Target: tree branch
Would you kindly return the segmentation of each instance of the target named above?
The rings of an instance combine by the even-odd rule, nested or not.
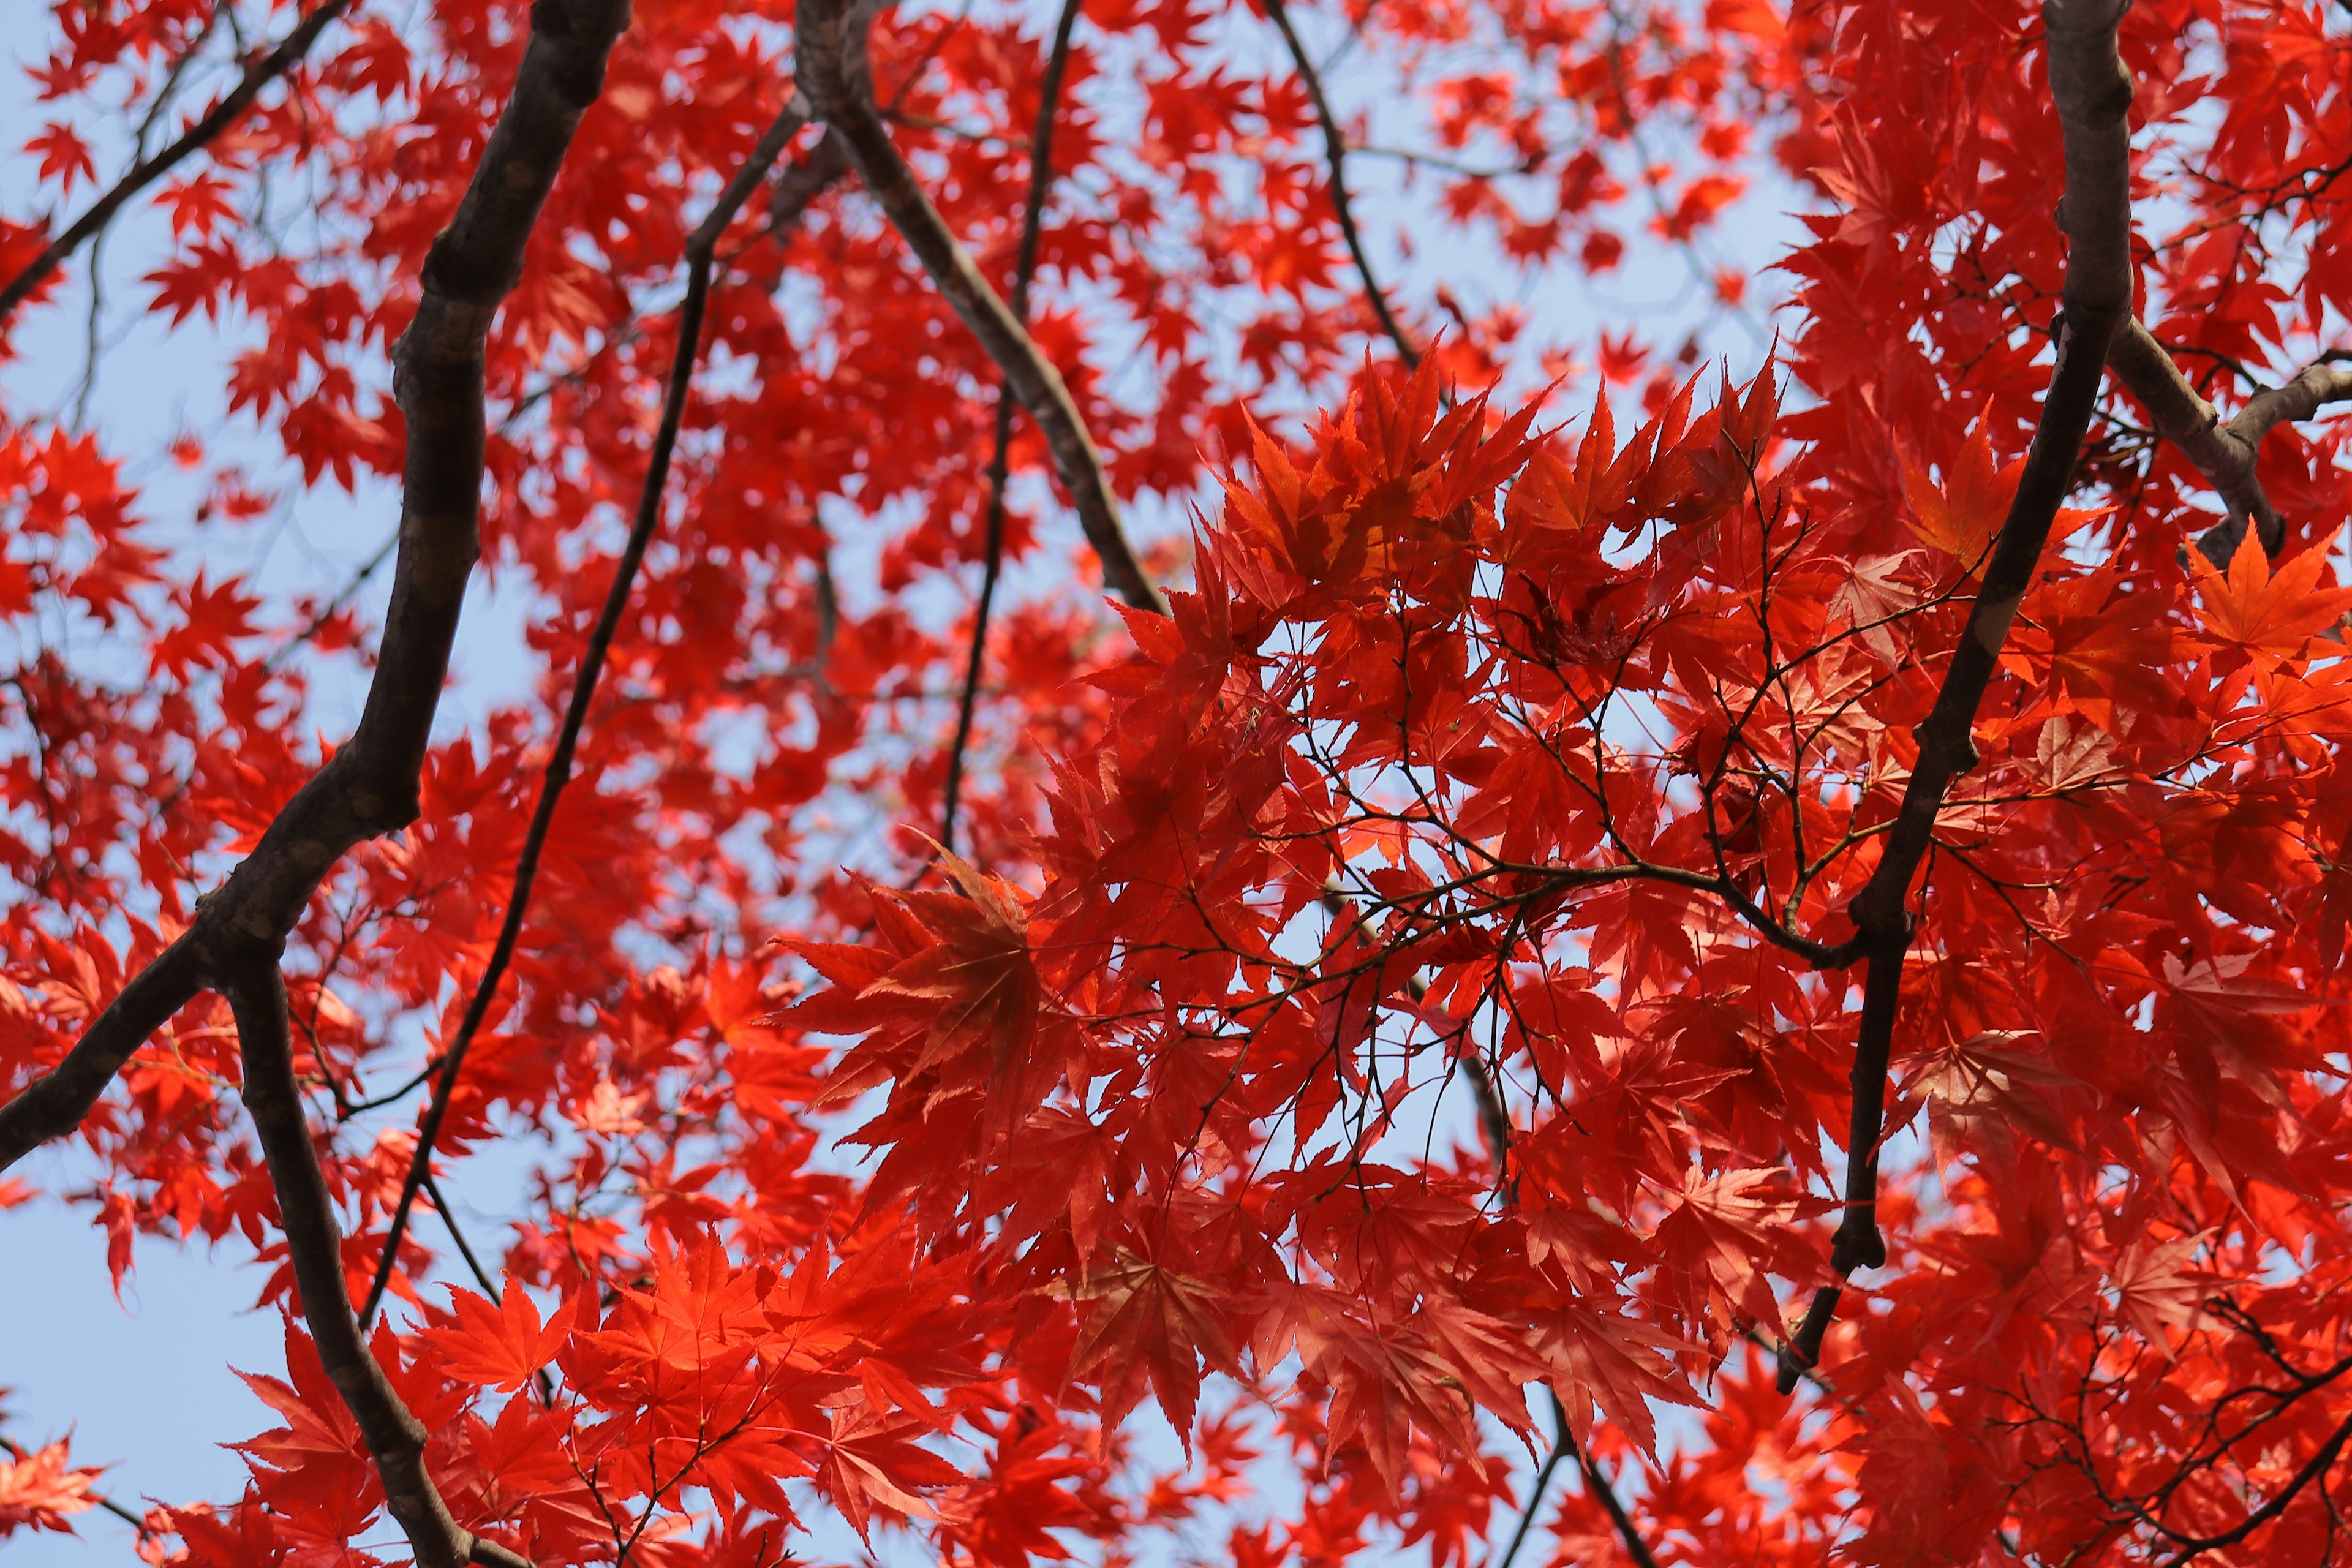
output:
[[[419,780],[467,580],[478,553],[478,521],[484,455],[484,346],[495,312],[520,273],[526,242],[583,114],[601,90],[606,52],[627,21],[627,0],[540,0],[517,82],[457,211],[427,254],[417,315],[394,349],[394,394],[407,429],[399,553],[379,659],[359,724],[345,744],[280,808],[252,851],[219,887],[199,899],[191,926],[108,1005],[60,1064],[0,1109],[0,1169],[79,1124],[128,1058],[223,969],[279,948],[328,871],[354,844],[404,826],[417,817]]]
[[[2183,1550],[2168,1561],[2164,1568],[2181,1568],[2204,1552],[2237,1543],[2280,1514],[2308,1484],[2324,1479],[2352,1436],[2352,1417],[2347,1417],[2283,1489],[2233,1529],[2210,1537],[2186,1539]]]
[[[952,853],[966,752],[972,728],[993,598],[1001,571],[1014,396],[1008,378],[1000,382],[989,482],[982,582],[977,604],[944,792],[940,846]],[[1053,177],[1051,152],[1071,41],[1083,0],[1065,0],[1040,85],[1040,109],[1031,145],[1031,166],[1009,310],[1013,320],[1024,327],[1028,317],[1028,295],[1036,263],[1044,210]]]
[[[851,170],[848,156],[841,137],[829,127],[806,153],[778,173],[770,195],[768,212],[768,233],[780,240],[799,226],[811,205]]]
[[[265,86],[288,71],[304,57],[328,25],[347,8],[351,0],[326,0],[267,56],[247,66],[239,83],[189,130],[152,157],[141,160],[17,275],[0,288],[0,323],[80,246],[105,227],[120,206],[187,157],[209,144],[238,119]]]
[[[2116,51],[2116,32],[2126,0],[2043,0],[2048,69],[2064,142],[2065,189],[2058,215],[2069,248],[2052,378],[2017,491],[1992,550],[1965,629],[1928,716],[1916,730],[1919,753],[1877,868],[1849,909],[1868,965],[1853,1070],[1854,1107],[1848,1144],[1847,1207],[1832,1245],[1832,1265],[1839,1275],[1884,1263],[1886,1253],[1875,1215],[1877,1161],[1885,1080],[1903,965],[1910,942],[1909,888],[1932,843],[1935,822],[1950,783],[1977,763],[1972,724],[2020,603],[2032,581],[2057,511],[2069,493],[2111,344],[2129,315],[2133,279],[2129,257],[2128,113],[2133,87]],[[1817,1358],[1839,1291],[1819,1289],[1798,1333],[1782,1356],[1776,1381],[1785,1394]]]
[[[994,291],[920,187],[890,137],[873,99],[866,45],[871,0],[809,0],[795,15],[799,81],[817,116],[840,132],[862,180],[952,308],[979,340],[1042,432],[1109,587],[1134,607],[1165,615],[1165,601],[1145,574],[1127,540],[1104,462],[1059,372],[1029,338],[1021,321]]]
[[[439,1070],[360,1321],[372,1321],[389,1281],[418,1191],[425,1181],[459,1075],[520,942],[540,862],[562,793],[570,780],[579,736],[646,552],[660,521],[664,490],[698,353],[717,243],[751,194],[761,184],[784,148],[808,121],[805,100],[795,92],[686,243],[688,279],[661,419],[653,441],[635,516],[597,621],[591,633],[516,868],[513,887],[492,952]]]
[[[2196,391],[2162,344],[2136,319],[2116,335],[2108,351],[2108,367],[2149,413],[2158,431],[2177,447],[2223,497],[2229,518],[2200,536],[2196,546],[2218,567],[2226,568],[2251,519],[2266,551],[2275,558],[2285,546],[2285,526],[2263,491],[2256,471],[2262,440],[2275,425],[2311,418],[2323,404],[2352,397],[2352,371],[2331,355],[2305,368],[2284,386],[2259,391],[2231,420],[2221,422],[2216,409]]]
[[[333,1203],[302,1108],[293,1068],[286,991],[275,954],[257,954],[219,977],[235,1014],[243,1066],[242,1098],[251,1114],[275,1189],[303,1315],[324,1368],[359,1427],[382,1479],[388,1510],[402,1528],[421,1568],[457,1568],[469,1562],[522,1564],[520,1556],[478,1538],[456,1521],[425,1468],[426,1429],[404,1404],[364,1342],[350,1307]]]
[[[1325,140],[1329,192],[1337,220],[1376,318],[1409,368],[1418,369],[1423,356],[1397,321],[1372,270],[1355,222],[1343,171],[1348,146],[1328,101],[1319,75],[1295,30],[1283,0],[1263,0],[1267,13],[1280,32],[1310,99]]]

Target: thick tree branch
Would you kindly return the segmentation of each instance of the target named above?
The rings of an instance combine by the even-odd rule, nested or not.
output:
[[[785,147],[809,120],[804,99],[797,92],[771,125],[686,244],[688,279],[661,419],[653,441],[635,516],[597,621],[591,633],[518,861],[512,889],[493,950],[439,1071],[360,1321],[371,1321],[389,1281],[418,1191],[425,1184],[458,1078],[520,940],[540,862],[561,796],[570,780],[579,737],[642,562],[661,518],[664,490],[696,365],[718,242],[751,193],[762,184]]]
[[[2260,391],[2233,419],[2221,421],[2215,407],[2198,393],[2160,342],[2136,319],[2117,333],[2108,351],[2108,367],[2149,413],[2158,431],[2178,447],[2224,498],[2229,518],[2200,537],[2197,547],[2218,567],[2226,567],[2251,519],[2266,551],[2275,558],[2285,546],[2285,526],[2264,493],[2256,472],[2262,441],[2274,426],[2310,418],[2326,403],[2352,397],[2352,369],[2330,356],[2304,369],[2284,386]]]
[[[1314,108],[1325,140],[1330,197],[1339,228],[1361,281],[1366,298],[1381,326],[1409,367],[1418,369],[1423,355],[1396,320],[1370,265],[1355,222],[1344,171],[1348,144],[1328,100],[1321,79],[1288,16],[1285,0],[1264,0],[1265,10],[1282,36]]]
[[[351,0],[326,0],[268,55],[249,64],[237,85],[179,138],[150,158],[141,160],[17,275],[0,287],[0,323],[77,249],[104,228],[122,205],[193,153],[205,147],[239,119],[265,86],[286,73],[304,57],[328,25],[347,9]]]
[[[1123,531],[1107,469],[1061,374],[1029,338],[1019,318],[994,291],[920,187],[890,137],[873,99],[866,44],[872,12],[868,0],[809,0],[797,11],[795,41],[800,84],[817,115],[840,132],[862,180],[943,295],[981,342],[1042,432],[1109,587],[1134,607],[1165,614],[1165,602],[1143,572]]]
[[[359,724],[346,743],[287,803],[225,883],[199,900],[192,925],[108,1005],[60,1065],[0,1109],[0,1169],[78,1124],[131,1053],[220,972],[279,948],[328,871],[353,845],[415,820],[422,768],[467,580],[478,553],[478,520],[484,457],[484,345],[495,311],[520,275],[527,240],[583,114],[602,89],[605,55],[629,18],[626,0],[539,0],[516,84],[455,217],[428,252],[417,314],[394,349],[394,393],[407,427],[399,554],[377,667]]]
[[[1010,447],[1013,425],[1013,393],[1009,379],[1000,382],[989,482],[982,582],[977,604],[944,790],[940,846],[952,853],[967,751],[972,728],[994,595],[1001,573]],[[1053,177],[1051,153],[1070,47],[1082,0],[1065,0],[1040,84],[1040,107],[1031,145],[1031,167],[1009,309],[1012,318],[1026,329],[1029,290],[1036,264],[1044,210]]]
[[[235,1014],[244,1072],[242,1097],[253,1119],[275,1189],[301,1308],[320,1361],[357,1425],[378,1469],[389,1510],[405,1535],[421,1568],[457,1568],[472,1561],[521,1565],[526,1560],[491,1542],[480,1541],[453,1519],[423,1462],[428,1432],[404,1404],[365,1343],[351,1309],[341,1258],[341,1236],[332,1199],[304,1113],[293,1068],[286,991],[275,954],[258,953],[219,977]]]
[[[1911,925],[1908,891],[1932,842],[1935,823],[1951,781],[1976,764],[1972,724],[2021,598],[2031,584],[2057,511],[2069,493],[2111,344],[2128,318],[2133,286],[2129,256],[2128,123],[2133,87],[2116,51],[2116,32],[2126,0],[2045,0],[2042,10],[2052,91],[2064,136],[2065,192],[2058,213],[2069,251],[2056,335],[2056,360],[2019,487],[1988,562],[1964,632],[1928,716],[1917,729],[1918,755],[1879,864],[1850,910],[1868,966],[1853,1071],[1854,1100],[1848,1146],[1847,1207],[1832,1245],[1832,1265],[1839,1275],[1884,1263],[1886,1252],[1875,1215],[1877,1158],[1887,1066]],[[1785,1394],[1814,1362],[1840,1292],[1822,1289],[1779,1367],[1778,1384]]]

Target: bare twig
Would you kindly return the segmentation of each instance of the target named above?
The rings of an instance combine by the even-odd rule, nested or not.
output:
[[[2064,138],[2065,189],[2058,217],[2069,245],[2052,379],[2016,494],[1989,558],[1969,616],[1930,713],[1917,729],[1918,755],[1878,867],[1849,909],[1868,968],[1855,1056],[1845,1212],[1833,1241],[1831,1264],[1839,1276],[1884,1263],[1887,1252],[1876,1221],[1877,1160],[1888,1059],[1912,922],[1907,908],[1910,886],[1932,842],[1935,822],[1951,782],[1976,763],[1972,723],[2058,510],[2069,492],[2112,342],[2129,317],[2132,280],[2129,255],[2128,126],[2132,85],[2116,52],[2117,28],[2126,0],[2045,0],[2043,8],[2050,80]],[[1817,1357],[1840,1291],[1821,1289],[1779,1367],[1778,1384],[1786,1394]]]
[[[212,142],[241,116],[266,85],[286,73],[304,57],[328,25],[350,6],[350,0],[326,0],[268,55],[247,66],[238,84],[180,137],[152,157],[141,160],[16,276],[0,288],[0,323],[84,242],[101,231],[123,204],[190,155]]]
[[[1066,383],[951,233],[894,144],[873,98],[866,43],[872,12],[866,0],[812,0],[795,13],[799,81],[817,115],[840,132],[862,180],[957,314],[966,322],[1039,426],[1109,586],[1132,606],[1164,615],[1166,603],[1145,574],[1124,531],[1106,468]]]
[[[972,728],[992,603],[1001,571],[1014,400],[1009,378],[1000,382],[989,482],[983,570],[944,790],[940,846],[952,852],[967,751]],[[1031,167],[1009,309],[1013,320],[1026,328],[1029,290],[1036,264],[1044,209],[1052,181],[1052,146],[1069,50],[1082,0],[1065,0],[1040,84],[1040,109],[1031,145]]]
[[[371,1321],[389,1282],[417,1193],[425,1180],[458,1077],[520,942],[540,861],[561,795],[569,781],[580,733],[645,554],[660,521],[664,490],[696,363],[718,240],[808,118],[804,100],[797,93],[774,121],[687,243],[688,289],[680,310],[678,342],[634,522],[597,622],[590,636],[516,868],[514,883],[492,952],[442,1064],[360,1320]]]
[[[2237,1543],[2276,1517],[2312,1482],[2324,1479],[2348,1441],[2352,1441],[2352,1417],[2347,1417],[2279,1491],[2234,1528],[2212,1536],[2188,1540],[2181,1551],[2166,1562],[2165,1568],[2180,1568],[2203,1553]]]
[[[1267,13],[1280,32],[1311,101],[1325,140],[1330,196],[1336,217],[1374,314],[1408,367],[1418,368],[1422,355],[1394,316],[1369,261],[1354,218],[1344,171],[1348,144],[1328,100],[1319,75],[1301,42],[1287,14],[1285,0],[1263,0]]]
[[[265,658],[264,668],[274,670],[279,668],[349,605],[372,577],[393,557],[400,540],[397,533],[384,542],[346,581],[342,587],[300,627],[290,634]]]

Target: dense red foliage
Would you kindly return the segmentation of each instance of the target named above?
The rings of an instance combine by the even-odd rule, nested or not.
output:
[[[247,1440],[244,1497],[152,1500],[148,1559],[218,1566],[477,1561],[751,1568],[869,1550],[976,1564],[1128,1561],[1781,1563],[2329,1562],[2352,1491],[2352,1114],[2347,1116],[2352,713],[2340,431],[2312,414],[2352,387],[2327,354],[2352,313],[2352,31],[2322,0],[2143,0],[2127,14],[2131,288],[2079,452],[2061,414],[2101,242],[2060,35],[2100,31],[2102,0],[1449,4],[1097,0],[1066,16],[1004,5],[883,15],[870,100],[978,280],[941,273],[796,41],[791,5],[645,0],[612,52],[487,340],[481,573],[522,611],[530,695],[443,710],[402,830],[312,852],[281,962],[261,925],[232,953],[200,907],[334,755],[354,680],[432,701],[442,670],[394,654],[375,574],[290,591],[224,547],[339,487],[389,535],[408,463],[401,573],[473,481],[427,505],[391,356],[441,317],[427,251],[530,100],[520,3],[353,4],[264,69],[303,16],[291,0],[57,0],[1,243],[0,382],[0,1100],[26,1124],[151,976],[199,965],[55,1160],[0,1179],[0,1200],[90,1203],[120,1277],[146,1237],[247,1249],[287,1321],[284,1365],[241,1369],[278,1425]],[[238,84],[252,98],[115,214],[114,308],[225,352],[224,417],[153,451],[109,432],[127,393],[39,394],[26,346],[79,340],[89,248],[28,273],[68,221]],[[1009,363],[967,323],[992,288],[1060,374],[1167,605],[1113,606],[1064,503],[1084,489],[1043,413],[992,445]],[[1704,289],[1685,355],[1524,307],[1632,269]],[[0,1534],[86,1523],[103,1479],[29,1435],[0,1456]],[[719,234],[705,309],[688,241],[793,93],[797,67],[818,120]],[[521,1209],[461,1273],[442,1196],[521,1169]],[[310,1138],[268,1143],[268,949]],[[1735,263],[1759,205],[1804,207],[1801,243],[1752,276]],[[1419,141],[1404,163],[1366,142],[1375,103]],[[663,390],[699,366],[669,454]],[[329,1206],[288,1186],[310,1146]],[[1777,339],[1706,335],[1745,311]]]

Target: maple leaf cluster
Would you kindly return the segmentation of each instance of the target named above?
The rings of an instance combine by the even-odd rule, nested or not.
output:
[[[2352,911],[2352,687],[2337,333],[2352,314],[2352,36],[2318,0],[1286,5],[1144,0],[885,14],[841,3],[56,0],[22,162],[39,199],[0,224],[0,1149],[69,1148],[0,1197],[87,1202],[119,1288],[142,1245],[230,1242],[287,1326],[240,1498],[154,1500],[53,1440],[0,1450],[0,1536],[131,1519],[152,1563],[745,1567],[916,1549],[952,1563],[1348,1561],[1980,1563],[2333,1560],[2352,1488],[2345,940]],[[222,356],[217,411],[152,453],[113,426],[122,366],[101,353],[61,402],[35,391],[54,342],[100,343],[110,308]],[[477,554],[519,616],[530,690],[440,704]],[[227,563],[330,489],[381,531],[337,545],[352,574],[300,591]],[[1686,280],[1680,356],[1650,346],[1612,288]],[[1753,274],[1737,242],[1763,203],[1801,207],[1796,242]],[[520,1166],[523,1192],[494,1236],[446,1194]],[[1526,302],[1574,294],[1613,313],[1570,327]]]

